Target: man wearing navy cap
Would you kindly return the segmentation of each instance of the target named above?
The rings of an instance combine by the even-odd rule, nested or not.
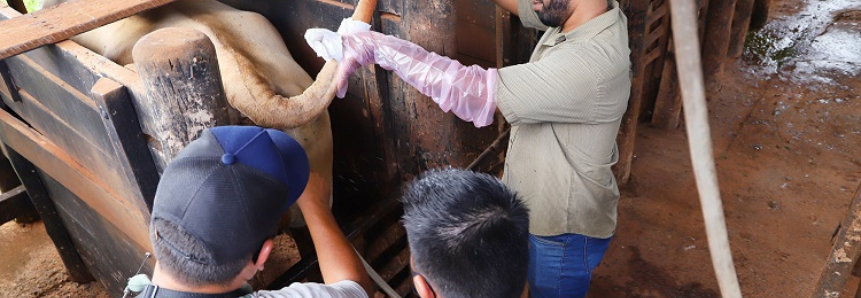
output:
[[[368,297],[372,286],[362,263],[337,225],[328,205],[328,187],[321,177],[310,174],[307,156],[299,144],[283,132],[251,126],[226,126],[205,130],[201,137],[188,145],[167,167],[158,186],[151,219],[150,236],[157,261],[152,281],[138,297],[157,298],[317,297]],[[282,290],[251,293],[246,284],[264,265],[273,248],[273,240],[279,218],[294,203],[298,204],[307,222],[316,250],[325,284],[298,283]]]

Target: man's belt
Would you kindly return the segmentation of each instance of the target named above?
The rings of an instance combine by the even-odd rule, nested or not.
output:
[[[249,292],[243,289],[238,289],[231,292],[219,294],[207,294],[184,292],[171,290],[159,287],[157,285],[149,284],[136,298],[238,298],[250,294]]]

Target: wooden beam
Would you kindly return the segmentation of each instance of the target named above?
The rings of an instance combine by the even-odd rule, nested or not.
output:
[[[771,6],[772,0],[755,0],[754,8],[752,13],[751,24],[751,28],[762,28],[767,23]]]
[[[74,160],[65,152],[28,126],[5,111],[0,111],[0,137],[7,147],[14,150],[68,188],[111,223],[136,242],[142,248],[150,249],[149,235],[145,217],[132,203],[119,195],[86,168]]]
[[[651,123],[654,127],[665,129],[674,129],[679,127],[681,117],[682,103],[679,86],[679,81],[675,57],[675,51],[671,44],[667,51],[659,90],[652,116]]]
[[[114,154],[119,164],[117,168],[124,174],[125,181],[132,183],[133,192],[140,197],[145,205],[146,215],[151,211],[157,185],[160,178],[153,160],[147,147],[147,143],[128,93],[125,87],[112,80],[104,78],[98,81],[92,89],[91,96],[95,101],[100,111],[103,111],[102,120],[108,135],[114,146]]]
[[[721,0],[719,1],[710,1],[709,6],[706,24],[702,57],[703,59],[703,72],[705,76],[705,84],[709,91],[713,91],[719,89],[726,59],[728,54],[732,22],[735,9],[736,0]]]
[[[6,61],[4,60],[0,60],[0,80],[2,80],[3,86],[5,90],[0,90],[7,92],[10,98],[13,102],[21,102],[22,100],[20,96],[18,88],[15,82],[12,78],[11,72]]]
[[[7,146],[5,150],[17,174],[25,187],[34,206],[43,220],[47,232],[56,247],[72,281],[80,283],[91,282],[93,278],[88,269],[75,248],[69,235],[36,170],[35,166],[12,148]]]
[[[731,38],[728,52],[728,56],[735,58],[740,57],[743,52],[744,47],[747,34],[749,30],[752,16],[754,8],[755,0],[737,0],[737,2],[732,24]]]
[[[851,274],[853,268],[861,255],[861,185],[855,193],[847,214],[843,221],[834,245],[829,255],[824,268],[821,273],[813,292],[810,298],[826,298],[839,297]]]
[[[617,140],[619,151],[619,161],[613,168],[617,180],[620,185],[624,185],[630,179],[637,129],[641,107],[644,95],[646,74],[646,63],[645,43],[647,26],[646,20],[649,1],[630,1],[624,12],[628,16],[629,38],[629,45],[631,49],[631,60],[633,73],[630,96],[627,110],[623,117]]]
[[[107,0],[71,0],[52,7],[47,8],[24,16],[0,22],[0,36],[4,37],[0,42],[0,60],[46,45],[55,43],[96,28],[156,7],[170,3],[176,0],[127,0],[123,1]]]

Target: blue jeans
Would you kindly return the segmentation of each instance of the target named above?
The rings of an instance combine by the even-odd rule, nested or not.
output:
[[[585,297],[589,286],[593,269],[598,266],[609,245],[611,238],[605,239],[594,238],[577,234],[566,234],[555,236],[536,236],[530,234],[529,239],[530,266],[528,272],[529,293],[532,298],[558,298]]]

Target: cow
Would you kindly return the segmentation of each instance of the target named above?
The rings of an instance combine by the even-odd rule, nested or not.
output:
[[[178,27],[195,29],[207,35],[214,44],[227,99],[245,118],[257,125],[282,130],[294,137],[305,149],[309,158],[312,171],[318,173],[332,185],[333,146],[330,119],[326,108],[334,96],[334,88],[313,94],[300,95],[313,83],[312,78],[294,61],[282,38],[272,24],[260,14],[239,10],[214,0],[181,0],[104,26],[71,38],[83,46],[121,65],[133,64],[132,50],[136,42],[147,34],[161,28]],[[65,0],[43,0],[41,8],[59,4]],[[294,216],[293,224],[302,224],[301,216]],[[294,209],[291,213],[296,215],[300,214]]]

